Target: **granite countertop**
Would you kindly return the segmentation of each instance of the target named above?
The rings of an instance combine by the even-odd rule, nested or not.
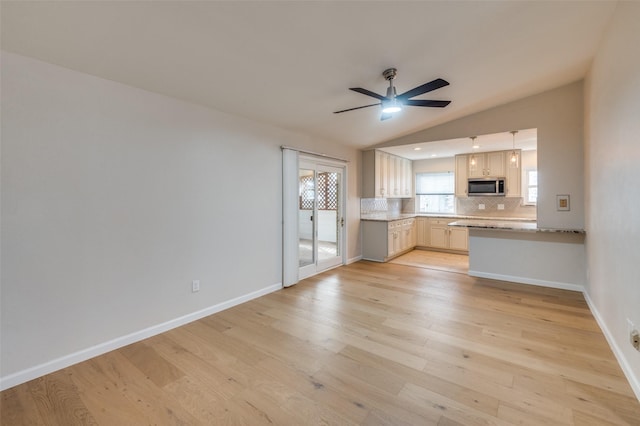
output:
[[[526,232],[547,232],[566,233],[583,234],[586,232],[582,229],[568,229],[546,228],[538,228],[536,222],[509,221],[499,220],[458,220],[448,224],[449,226],[491,230],[500,230]]]
[[[361,216],[361,220],[374,221],[382,221],[386,222],[405,219],[411,218],[415,218],[417,214],[393,214],[382,213],[378,214],[370,214]]]
[[[397,214],[377,213],[375,214],[371,214],[361,215],[361,220],[374,221],[392,221],[418,217],[437,218],[445,218],[450,219],[453,221],[463,219],[491,221],[507,221],[535,223],[535,219],[527,218],[489,217],[448,214]]]

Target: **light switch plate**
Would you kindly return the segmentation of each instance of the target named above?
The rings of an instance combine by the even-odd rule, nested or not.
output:
[[[570,211],[570,196],[567,194],[561,194],[556,196],[557,200],[557,211]]]

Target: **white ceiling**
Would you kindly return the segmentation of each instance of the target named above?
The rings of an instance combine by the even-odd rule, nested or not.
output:
[[[526,151],[537,150],[537,129],[526,129],[522,130],[518,130],[514,136],[511,132],[506,132],[483,135],[475,135],[475,141],[470,138],[462,138],[402,145],[393,147],[379,148],[382,150],[408,159],[415,160],[452,157],[458,154],[462,154],[474,152],[484,152],[510,150],[514,148]],[[473,148],[474,144],[478,148]]]
[[[1,1],[1,48],[73,69],[292,130],[363,148],[583,78],[616,4],[608,1],[375,1],[259,2],[113,1]],[[445,109],[410,107],[392,119],[381,122],[377,106],[336,115],[333,111],[374,103],[375,99],[347,90],[359,86],[384,95],[387,84],[380,73],[391,66],[399,68],[395,84],[399,93],[439,77],[448,80],[451,85],[417,98],[452,100]]]

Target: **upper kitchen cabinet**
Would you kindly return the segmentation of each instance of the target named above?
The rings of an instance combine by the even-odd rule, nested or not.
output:
[[[505,168],[506,188],[506,197],[521,197],[522,175],[522,169],[521,164],[522,154],[521,150],[515,150],[518,161],[515,168],[511,162],[511,155],[513,151],[505,151]]]
[[[413,169],[411,160],[377,150],[363,151],[363,198],[411,198],[413,194]]]
[[[468,155],[455,155],[455,197],[466,197],[468,196],[467,192],[468,170]]]
[[[522,170],[520,160],[517,164],[517,167],[512,167],[510,161],[512,150],[508,151],[500,151],[481,153],[474,153],[459,155],[455,155],[455,197],[467,197],[467,182],[469,178],[496,177],[504,177],[506,180],[506,197],[521,197]],[[515,150],[518,158],[521,159],[521,150]],[[475,167],[472,163],[472,157],[475,162]]]
[[[497,152],[475,153],[469,155],[468,178],[488,177],[505,177],[505,151],[495,151]],[[473,159],[476,164],[471,164]]]

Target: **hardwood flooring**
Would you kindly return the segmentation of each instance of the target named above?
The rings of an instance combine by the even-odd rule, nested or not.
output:
[[[444,271],[467,274],[469,269],[469,259],[468,255],[442,252],[427,250],[416,249],[391,260],[390,263],[418,267],[433,269]]]
[[[580,293],[473,278],[463,274],[386,263],[382,264],[363,261],[309,278],[299,284],[2,392],[1,425],[317,425],[640,425],[640,406]]]

